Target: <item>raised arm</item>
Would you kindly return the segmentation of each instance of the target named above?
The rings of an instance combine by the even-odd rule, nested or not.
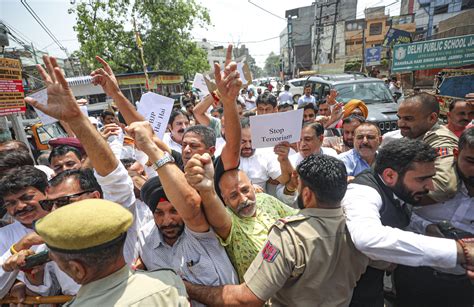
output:
[[[126,122],[128,126],[133,122],[145,120],[143,116],[136,110],[134,106],[125,96],[120,89],[116,78],[109,64],[105,60],[98,56],[95,58],[102,64],[103,68],[96,69],[90,74],[93,78],[93,85],[100,85],[103,89],[107,96],[109,96],[113,99]]]
[[[42,105],[35,100],[29,97],[25,98],[26,102],[48,115],[62,121],[66,122],[70,127],[83,146],[93,167],[100,176],[106,176],[112,172],[117,166],[119,162],[106,142],[90,122],[88,118],[82,113],[70,88],[54,57],[42,56],[47,70],[47,73],[41,65],[37,65],[38,70],[47,87],[48,100],[46,105]]]
[[[281,173],[281,174],[278,178],[274,178],[282,184],[286,184],[290,179],[291,175],[294,170],[288,158],[289,154],[290,147],[290,143],[286,142],[283,142],[276,145],[275,145],[274,150],[275,154],[278,156],[278,161],[280,165]]]
[[[226,56],[226,66],[223,73],[221,73],[219,64],[215,63],[215,79],[221,101],[223,105],[226,130],[226,144],[223,149],[220,157],[221,157],[225,171],[228,170],[237,168],[239,164],[240,153],[241,133],[240,121],[237,109],[236,99],[238,96],[242,85],[242,81],[237,70],[237,65],[235,62],[231,62],[232,54],[232,45],[229,45]]]
[[[201,199],[197,191],[188,184],[182,171],[173,163],[167,163],[156,170],[158,174],[164,190],[167,197],[183,219],[187,227],[193,231],[198,232],[205,232],[209,230],[209,225],[201,209]],[[150,161],[154,162],[164,157],[164,152],[153,142],[154,134],[150,124],[146,121],[133,123],[125,130],[134,138],[138,148],[148,155]]]
[[[120,112],[128,125],[138,121],[144,121],[145,119],[135,108],[131,102],[125,97],[119,87],[118,83],[114,74],[109,64],[99,56],[96,56],[96,59],[102,64],[103,68],[97,69],[90,74],[93,78],[93,84],[101,86],[106,94],[112,98],[113,98]],[[160,138],[155,137],[154,140],[155,144],[162,150],[171,153],[171,151],[168,146],[159,139]]]
[[[212,104],[213,106],[214,100],[214,99],[211,95],[207,95],[195,106],[193,110],[193,114],[198,122],[203,125],[208,126],[209,126],[211,121],[210,116],[207,112],[207,111]]]
[[[229,235],[231,230],[232,222],[231,218],[217,194],[214,187],[214,170],[211,157],[207,154],[202,155],[196,154],[188,161],[185,167],[185,176],[188,183],[197,190],[199,191],[201,197],[204,210],[207,220],[221,239],[225,240]]]

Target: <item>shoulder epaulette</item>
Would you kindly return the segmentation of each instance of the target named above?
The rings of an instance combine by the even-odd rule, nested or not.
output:
[[[297,214],[299,215],[290,216],[282,218],[280,218],[275,222],[274,226],[279,227],[277,228],[282,229],[284,228],[286,224],[290,223],[307,219],[308,217],[305,216],[301,214]]]

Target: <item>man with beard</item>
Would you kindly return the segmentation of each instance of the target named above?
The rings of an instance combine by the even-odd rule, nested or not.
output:
[[[461,135],[459,141],[459,152],[454,151],[456,168],[460,181],[456,195],[452,199],[435,205],[415,207],[411,218],[410,229],[418,233],[435,236],[452,238],[461,237],[474,237],[474,128],[470,128]],[[463,268],[459,266],[453,269],[434,269],[427,267],[416,268],[398,265],[395,271],[395,283],[397,294],[397,303],[401,306],[419,306],[423,305],[436,306],[474,306],[474,286],[467,277]]]
[[[278,144],[273,151],[272,148],[260,148],[256,149],[252,148],[251,131],[249,118],[243,118],[241,121],[242,132],[241,133],[240,162],[239,169],[245,172],[251,181],[253,185],[265,192],[267,191],[267,181],[271,179],[283,184],[289,180],[288,172],[289,174],[292,170],[291,165],[288,159],[288,154],[284,155],[275,155],[279,152],[279,148]],[[283,169],[289,169],[289,171],[282,172],[280,166],[281,163]]]
[[[400,105],[397,114],[399,119],[398,126],[403,137],[411,139],[419,139],[429,145],[437,151],[438,156],[435,162],[436,173],[433,179],[434,188],[423,200],[423,204],[431,204],[447,200],[453,197],[457,189],[458,181],[453,164],[454,157],[452,152],[457,148],[458,142],[458,138],[448,129],[438,123],[440,109],[439,104],[435,96],[426,93],[423,93],[406,98]]]
[[[355,132],[354,148],[347,152],[341,154],[337,157],[345,164],[348,176],[356,176],[363,171],[371,167],[371,166],[375,161],[376,154],[382,140],[381,131],[377,125],[369,122],[360,124],[356,129]]]
[[[264,244],[270,227],[276,219],[295,214],[296,210],[292,209],[271,196],[264,193],[256,194],[253,185],[245,173],[239,170],[230,170],[223,173],[217,183],[220,193],[217,193],[214,184],[214,169],[211,158],[208,154],[201,155],[196,154],[188,162],[185,167],[186,178],[189,184],[198,190],[201,197],[204,211],[207,220],[214,230],[225,248],[238,274],[241,281],[246,270]],[[223,204],[218,195],[222,196]]]
[[[335,137],[325,137],[323,142],[323,146],[330,147],[337,151],[336,152],[340,154],[348,151],[354,148],[354,137],[355,129],[361,124],[365,122],[365,120],[363,117],[356,115],[351,115],[344,119],[342,125],[342,137],[337,137],[337,141],[333,140]]]
[[[153,141],[154,134],[150,124],[146,122],[136,122],[131,124],[127,131],[135,138],[137,146],[147,155],[151,161],[155,161],[154,168],[159,175],[152,178],[145,183],[141,190],[141,197],[149,208],[154,218],[146,224],[139,230],[138,239],[139,251],[141,262],[150,271],[165,268],[172,268],[183,278],[198,284],[211,285],[236,284],[237,276],[224,249],[220,244],[214,232],[209,225],[200,206],[201,199],[196,191],[188,185],[182,172],[174,163],[172,156],[162,151]]]
[[[474,243],[424,236],[403,230],[409,223],[410,206],[419,203],[433,188],[432,178],[435,174],[435,160],[437,156],[435,150],[421,141],[405,139],[392,141],[383,147],[377,155],[374,169],[365,171],[355,178],[349,186],[342,204],[344,208],[347,220],[347,225],[356,248],[373,260],[380,260],[395,263],[401,263],[411,266],[419,266],[423,265],[444,268],[453,268],[458,264],[467,265],[468,273],[474,279],[474,268],[470,259],[474,259]],[[383,279],[384,273],[379,263],[369,266],[359,281],[353,295],[351,306],[383,306]]]
[[[445,126],[458,137],[459,137],[470,123],[474,115],[474,105],[472,101],[467,101],[467,99],[458,99],[450,103],[449,107],[449,111],[447,114],[448,120],[448,124]]]
[[[301,210],[299,215],[280,219],[271,227],[266,243],[251,264],[244,277],[244,283],[234,286],[228,285],[221,287],[206,287],[185,283],[190,297],[207,304],[240,306],[261,305],[270,298],[273,306],[346,306],[350,301],[353,288],[368,263],[368,258],[356,250],[347,231],[343,212],[340,204],[347,187],[345,166],[335,158],[324,155],[311,155],[298,165],[298,172],[300,179],[298,204]]]

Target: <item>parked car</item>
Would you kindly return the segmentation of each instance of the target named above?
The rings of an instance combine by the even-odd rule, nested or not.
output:
[[[303,95],[304,91],[304,87],[308,78],[304,78],[292,79],[287,82],[287,83],[290,87],[289,92],[293,95],[293,99],[294,103],[297,103],[300,96]]]
[[[397,120],[397,111],[398,107],[387,87],[385,86],[384,81],[376,78],[367,77],[361,74],[339,74],[335,75],[317,75],[308,77],[305,83],[310,83],[312,87],[312,93],[318,101],[325,98],[332,88],[338,91],[337,101],[346,103],[352,99],[360,99],[367,105],[369,112],[367,120],[377,124],[383,133],[398,129]]]

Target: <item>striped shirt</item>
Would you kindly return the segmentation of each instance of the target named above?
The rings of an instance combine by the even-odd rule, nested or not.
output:
[[[139,241],[139,249],[140,257],[149,271],[164,268],[170,268],[176,271],[178,275],[192,283],[204,285],[215,286],[227,284],[237,284],[238,280],[237,275],[224,249],[219,242],[216,235],[212,229],[205,233],[192,232],[187,226],[184,231],[172,247],[165,243],[161,233],[156,225],[154,220],[151,220],[140,229],[138,237]]]

